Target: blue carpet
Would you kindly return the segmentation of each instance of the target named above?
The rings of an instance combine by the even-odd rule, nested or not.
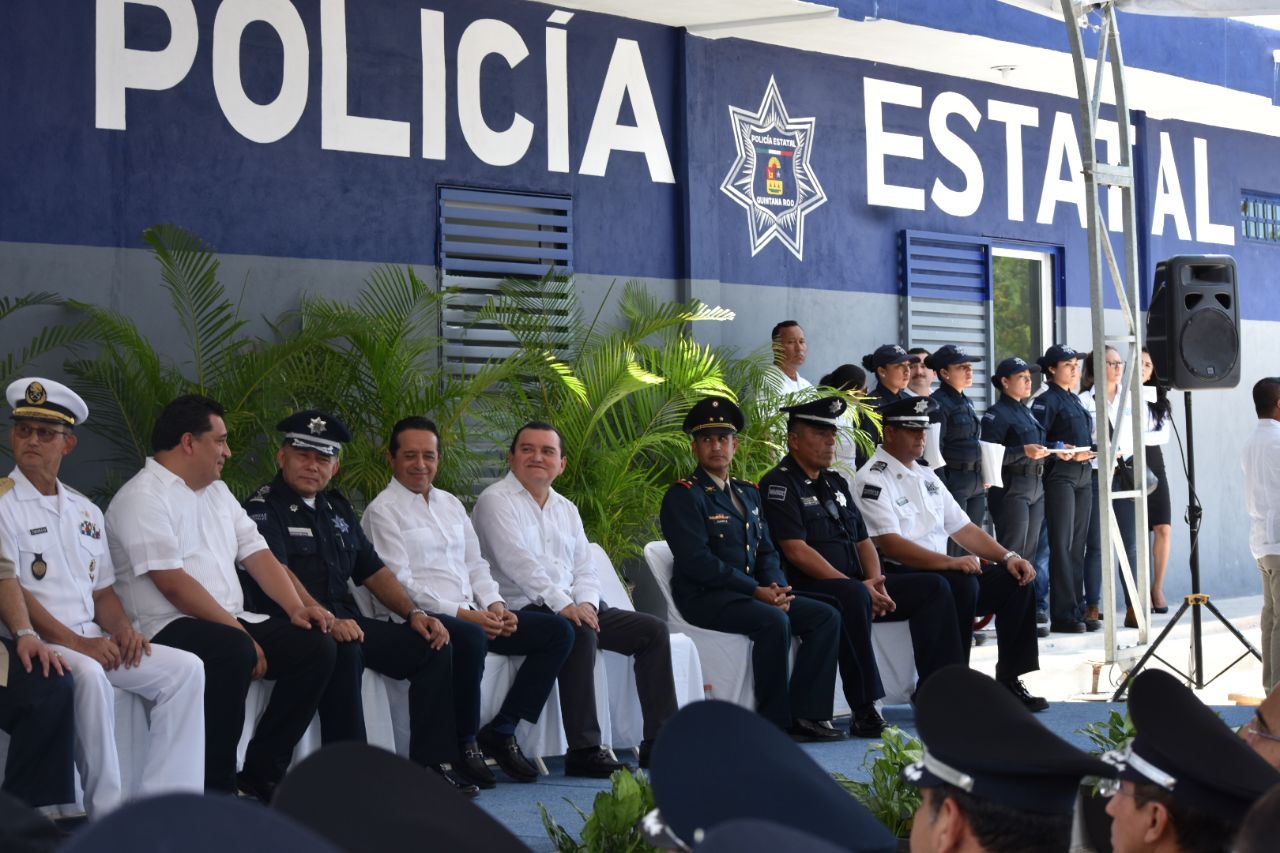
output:
[[[608,788],[608,781],[564,778],[561,759],[549,759],[547,763],[551,774],[532,784],[516,784],[500,782],[496,789],[483,792],[476,802],[538,853],[555,850],[541,825],[537,803],[543,803],[558,822],[577,837],[583,823],[570,802],[589,814],[595,794]],[[1122,710],[1122,705],[1098,702],[1058,702],[1036,717],[1058,735],[1084,749],[1091,748],[1087,738],[1076,731],[1090,723],[1104,720],[1112,710]],[[862,766],[867,750],[875,740],[851,739],[839,743],[802,745],[805,752],[826,770],[865,780],[867,776]],[[889,723],[916,735],[913,715],[910,706],[887,706],[883,712]],[[1254,714],[1251,707],[1215,707],[1227,724],[1236,727],[1246,722]],[[618,756],[634,763],[634,753]]]

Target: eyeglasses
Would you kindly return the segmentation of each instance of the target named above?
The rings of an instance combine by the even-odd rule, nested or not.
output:
[[[40,426],[33,426],[27,423],[14,423],[14,432],[20,438],[25,440],[34,435],[40,443],[50,443],[58,436],[63,436],[69,434],[63,430]]]
[[[1271,733],[1268,725],[1263,717],[1260,708],[1255,711],[1255,717],[1251,724],[1246,724],[1243,728],[1243,730],[1263,739],[1278,742],[1280,742],[1280,735],[1276,735]]]
[[[1120,368],[1124,366],[1124,361],[1118,361],[1106,360],[1106,365],[1111,368]]]

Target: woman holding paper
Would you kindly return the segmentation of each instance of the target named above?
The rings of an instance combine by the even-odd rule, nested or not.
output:
[[[939,434],[939,448],[945,464],[937,473],[959,505],[974,524],[982,526],[986,510],[986,490],[981,469],[980,422],[972,403],[963,392],[973,384],[973,362],[979,359],[956,346],[950,344],[940,347],[925,359],[925,367],[935,371],[940,383],[931,396],[938,405]],[[967,552],[950,542],[948,547],[957,549],[956,556]]]
[[[1168,443],[1171,433],[1172,411],[1166,389],[1154,375],[1153,363],[1148,350],[1144,345],[1141,352],[1144,399],[1147,405],[1146,427],[1144,434],[1145,453],[1148,468],[1157,478],[1158,486],[1148,497],[1148,524],[1153,536],[1151,553],[1153,577],[1150,592],[1153,612],[1163,614],[1169,610],[1163,587],[1171,550],[1171,503],[1168,479],[1161,447]]]
[[[1091,487],[1089,461],[1093,456],[1090,446],[1093,440],[1092,419],[1073,390],[1079,381],[1080,353],[1065,345],[1053,344],[1038,361],[1048,380],[1045,392],[1034,400],[1031,412],[1045,429],[1045,441],[1053,456],[1046,466],[1044,484],[1050,543],[1050,627],[1053,632],[1080,633],[1102,627],[1098,620],[1085,621],[1083,599],[1085,552],[1089,529]]]
[[[1032,373],[1039,373],[1041,369],[1015,356],[1000,362],[993,374],[991,383],[1002,392],[1000,398],[982,417],[981,441],[1002,445],[1006,448],[1001,469],[1002,486],[989,488],[987,498],[998,540],[1018,553],[1035,554],[1044,515],[1044,487],[1042,477],[1049,451],[1044,445],[1046,430],[1023,403],[1031,396]]]

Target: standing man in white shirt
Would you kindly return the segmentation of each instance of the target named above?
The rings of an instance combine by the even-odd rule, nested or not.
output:
[[[564,762],[566,775],[605,778],[626,765],[614,760],[602,745],[594,691],[594,667],[597,647],[635,657],[635,675],[644,721],[643,741],[640,746],[640,766],[647,767],[652,745],[664,723],[677,711],[667,626],[651,615],[613,608],[601,601],[599,581],[580,515],[574,505],[551,487],[554,480],[565,470],[567,461],[562,435],[552,424],[534,421],[519,428],[510,446],[508,475],[482,491],[473,512],[473,521],[483,553],[494,569],[501,595],[511,606],[535,612],[557,613],[575,624],[574,648],[560,673],[559,686],[569,751]]]
[[[1263,584],[1263,607],[1261,617],[1261,648],[1263,659],[1263,681],[1266,692],[1271,693],[1280,677],[1280,626],[1277,622],[1277,604],[1280,600],[1280,377],[1266,377],[1254,384],[1252,395],[1258,420],[1242,451],[1242,464],[1244,473],[1246,504],[1250,519],[1250,548],[1262,574]]]
[[[222,405],[207,397],[192,394],[176,398],[161,411],[152,433],[153,458],[117,492],[106,512],[112,562],[119,568],[117,582],[126,610],[149,640],[192,652],[205,663],[205,788],[233,794],[238,789],[267,802],[288,766],[294,748],[313,718],[335,662],[334,615],[323,608],[302,603],[286,570],[220,477],[225,460],[231,456]],[[244,725],[246,696],[252,681],[265,677],[276,683],[247,750],[242,773],[236,774],[237,745]],[[246,611],[237,571],[238,562],[289,617],[271,617]]]
[[[103,515],[91,501],[58,480],[62,461],[77,445],[74,427],[84,422],[90,413],[82,398],[60,383],[36,377],[15,380],[5,393],[14,415],[9,438],[17,467],[0,482],[0,537],[5,552],[18,555],[18,574],[34,630],[60,654],[75,673],[75,758],[84,786],[86,812],[95,819],[120,806],[123,796],[120,762],[115,739],[115,686],[151,702],[149,733],[138,794],[202,790],[204,773],[203,664],[192,653],[152,644],[132,626],[114,589],[115,574],[103,532]]]
[[[798,370],[805,362],[807,355],[807,342],[803,328],[794,320],[786,320],[774,325],[771,334],[772,347],[774,355],[774,365],[768,370],[768,379],[775,394],[788,395],[813,386],[811,382],[799,375]]]
[[[572,624],[560,616],[536,612],[517,613],[507,607],[481,553],[476,533],[459,498],[432,485],[440,462],[439,432],[433,420],[413,415],[396,423],[391,430],[388,456],[394,477],[366,508],[361,524],[368,538],[418,607],[454,618],[458,633],[478,644],[482,670],[484,652],[525,657],[496,717],[480,728],[480,671],[473,677],[455,678],[454,701],[461,752],[472,759],[458,766],[471,781],[485,788],[494,788],[495,779],[484,763],[480,751],[494,758],[507,776],[518,782],[534,782],[540,773],[522,752],[514,735],[520,721],[536,722],[574,643]]]

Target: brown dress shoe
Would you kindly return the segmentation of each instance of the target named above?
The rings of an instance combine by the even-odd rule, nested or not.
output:
[[[1124,627],[1129,628],[1137,628],[1138,624],[1135,613],[1132,607],[1127,608],[1124,620]]]
[[[1082,619],[1087,622],[1092,621],[1101,621],[1102,619],[1099,609],[1096,605],[1091,605],[1086,608]]]

